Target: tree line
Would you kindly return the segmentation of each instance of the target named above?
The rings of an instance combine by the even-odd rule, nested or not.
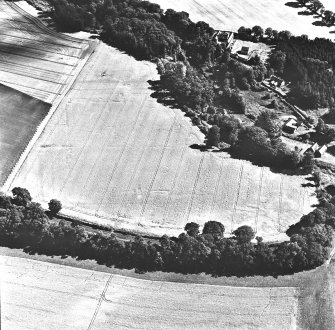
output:
[[[329,256],[335,225],[335,201],[333,197],[323,193],[322,202],[317,209],[301,218],[300,222],[290,227],[286,232],[291,240],[280,243],[266,243],[248,226],[242,226],[236,229],[229,238],[224,236],[225,228],[222,223],[214,221],[208,221],[200,232],[199,225],[192,222],[185,225],[185,232],[176,237],[169,237],[165,235],[155,241],[138,236],[128,240],[119,240],[113,232],[89,231],[79,224],[69,223],[62,220],[55,221],[55,217],[62,206],[57,200],[50,201],[49,206],[50,211],[46,212],[39,204],[32,201],[29,191],[23,188],[17,187],[12,190],[13,196],[0,194],[0,245],[5,246],[23,248],[27,251],[55,255],[70,256],[82,259],[93,259],[103,264],[120,268],[133,269],[139,272],[161,271],[188,274],[206,273],[216,276],[240,276],[267,275],[276,276],[311,269],[321,265]]]
[[[314,166],[314,155],[310,153],[303,154],[298,150],[289,148],[281,140],[282,129],[280,121],[275,111],[271,110],[261,112],[254,125],[244,125],[237,119],[230,115],[215,115],[211,120],[212,125],[207,135],[207,147],[219,146],[221,141],[230,144],[230,153],[238,158],[249,160],[259,165],[272,167],[278,170],[292,170],[296,173],[305,174],[312,173]]]
[[[334,45],[330,40],[319,38],[310,41],[306,35],[295,37],[288,31],[277,31],[270,28],[264,29],[257,25],[252,28],[240,27],[237,34],[237,38],[257,42],[264,42],[277,45],[276,50],[272,53],[266,66],[261,64],[259,58],[254,57],[251,62],[252,70],[243,69],[236,61],[229,59],[229,51],[224,54],[225,50],[213,37],[214,29],[204,22],[192,23],[187,12],[177,12],[171,9],[164,12],[159,5],[146,1],[134,0],[118,0],[90,1],[58,0],[53,3],[53,16],[58,26],[67,30],[74,30],[98,28],[102,40],[140,59],[169,58],[180,61],[196,70],[187,77],[194,78],[199,82],[202,78],[201,68],[205,66],[211,68],[219,64],[221,73],[224,78],[221,82],[223,89],[222,101],[228,108],[232,107],[242,112],[245,108],[244,100],[239,93],[238,89],[252,89],[257,81],[274,73],[281,75],[288,81],[292,82],[291,101],[305,108],[330,107],[335,107],[334,70]],[[301,6],[306,6],[313,12],[318,13],[324,17],[332,16],[320,6],[319,1],[299,1]],[[180,87],[188,88],[187,83],[168,79],[164,85],[173,93]],[[192,89],[199,91],[204,83],[196,83],[200,87]],[[204,103],[208,99],[205,92]],[[174,80],[178,80],[178,76],[174,76]],[[179,97],[179,101],[186,100]],[[182,104],[188,106],[187,101]]]
[[[94,0],[88,1],[58,0],[53,2],[53,8],[52,15],[59,29],[69,31],[98,29],[103,41],[122,50],[139,59],[149,60],[168,56],[184,60],[186,56],[192,65],[202,65],[207,62],[211,62],[223,50],[213,39],[214,30],[205,22],[192,23],[187,12],[177,12],[171,9],[164,12],[159,5],[139,0],[106,0],[102,1]]]

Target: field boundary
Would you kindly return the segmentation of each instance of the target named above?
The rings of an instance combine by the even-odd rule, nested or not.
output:
[[[5,193],[9,192],[12,183],[16,177],[20,169],[36,142],[44,131],[45,128],[57,109],[64,98],[70,91],[72,87],[78,76],[89,59],[94,51],[94,50],[98,44],[96,41],[87,41],[70,37],[69,38],[81,43],[87,43],[88,49],[83,51],[83,57],[80,62],[77,66],[73,75],[64,91],[62,93],[51,107],[48,113],[37,128],[32,138],[29,142],[25,149],[21,154],[17,162],[10,173],[1,189]],[[27,15],[29,19],[31,15],[27,13],[16,5],[12,8],[23,15]],[[38,21],[38,25],[40,28],[42,24],[44,29],[48,34],[51,30],[49,29],[42,23],[37,19],[33,18],[34,22]],[[50,34],[56,35],[62,37],[62,35],[55,32]],[[11,7],[7,1],[4,2]],[[18,11],[16,7],[20,8]]]
[[[207,286],[221,288],[227,288],[244,289],[248,290],[269,288],[284,289],[293,289],[296,294],[299,290],[299,286],[273,286],[269,285],[265,286],[245,286],[225,285],[205,283],[186,282],[178,281],[169,281],[165,280],[165,281],[153,279],[146,279],[133,276],[129,276],[110,273],[111,272],[106,272],[99,270],[93,270],[89,269],[90,271],[100,273],[106,274],[110,274],[109,279],[108,277],[107,282],[110,282],[112,278],[117,277],[133,279],[144,282],[156,282],[180,285],[201,286]],[[0,266],[4,265],[8,267],[12,266],[7,261],[11,259],[18,260],[27,260],[32,263],[53,265],[57,266],[61,266],[65,268],[76,268],[81,269],[88,270],[88,268],[77,267],[75,266],[56,263],[51,263],[46,261],[42,261],[29,258],[25,258],[17,256],[12,256],[4,255],[0,254]],[[107,283],[103,286],[105,287]]]
[[[4,2],[7,6],[11,8],[23,16],[34,24],[38,26],[42,30],[50,35],[57,37],[64,40],[80,43],[86,42],[82,39],[77,38],[63,34],[54,31],[50,29],[44,24],[41,21],[41,20],[33,16],[17,5],[13,2],[11,2],[4,0]]]

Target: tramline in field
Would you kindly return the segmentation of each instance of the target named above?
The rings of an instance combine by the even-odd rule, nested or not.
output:
[[[51,104],[65,91],[66,87],[78,72],[79,65],[86,55],[90,46],[89,42],[56,33],[45,26],[37,19],[28,14],[13,2],[9,2],[1,0],[0,5],[0,83],[7,85],[43,101],[47,102]]]
[[[2,123],[0,139],[1,150],[0,173],[0,185],[4,183],[16,164],[20,163],[25,153],[29,153],[29,143],[33,144],[34,138],[43,127],[68,88],[73,82],[93,47],[93,43],[57,33],[49,29],[38,20],[24,11],[13,2],[0,1],[0,92],[1,108],[0,115]]]
[[[96,49],[69,92],[61,103],[13,181],[7,184],[8,189],[18,186],[27,187],[35,200],[46,203],[53,197],[62,201],[65,214],[98,223],[142,233],[161,235],[179,235],[187,222],[195,221],[202,224],[210,219],[223,222],[228,232],[246,223],[256,230],[257,234],[269,240],[282,239],[288,226],[298,221],[302,214],[308,213],[316,202],[313,188],[303,188],[304,177],[275,174],[267,168],[261,168],[244,161],[233,159],[226,153],[205,153],[191,149],[189,145],[202,143],[204,138],[197,128],[191,126],[190,122],[179,109],[171,109],[160,104],[152,97],[147,81],[158,79],[155,65],[147,62],[139,62],[116,50],[101,43]]]
[[[2,297],[2,316],[3,326],[9,329],[26,328],[29,323],[29,329],[90,329],[94,330],[134,328],[145,329],[209,329],[244,329],[246,324],[253,329],[262,329],[266,323],[267,329],[295,329],[297,322],[299,289],[294,287],[233,287],[214,285],[152,281],[120,276],[112,274],[19,258],[3,257],[0,261],[0,266],[4,271]]]
[[[315,18],[311,15],[299,15],[298,13],[304,10],[303,8],[295,8],[285,5],[289,1],[283,0],[261,0],[257,1],[249,0],[181,0],[153,0],[152,2],[159,4],[165,10],[170,8],[176,11],[184,11],[190,14],[191,21],[203,21],[209,24],[215,29],[232,31],[236,32],[242,26],[249,28],[258,25],[264,28],[270,27],[278,31],[287,30],[291,32],[295,35],[308,35],[311,39],[316,37],[323,38],[332,38],[327,28],[313,24]],[[335,10],[333,0],[321,0],[327,10]]]

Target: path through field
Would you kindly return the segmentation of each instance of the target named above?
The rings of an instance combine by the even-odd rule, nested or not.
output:
[[[312,188],[303,188],[304,178],[274,174],[268,169],[262,169],[244,161],[230,159],[227,153],[202,153],[189,147],[195,143],[203,143],[204,136],[190,122],[179,109],[171,109],[160,104],[150,96],[149,79],[159,79],[154,64],[143,61],[139,62],[115,49],[101,43],[97,48],[78,77],[73,87],[63,100],[13,181],[7,188],[18,186],[26,187],[37,201],[47,203],[52,197],[62,201],[65,214],[138,232],[161,235],[165,234],[178,235],[187,222],[195,221],[201,224],[211,219],[223,222],[228,232],[243,224],[248,224],[266,239],[283,238],[283,234],[289,225],[298,221],[302,214],[309,212],[316,201]]]
[[[1,320],[3,329],[17,330],[21,329],[30,330],[68,330],[95,330],[132,328],[137,329],[265,329],[273,330],[282,329],[295,329],[296,325],[298,290],[292,287],[260,288],[246,288],[164,282],[143,280],[116,275],[26,259],[0,256],[1,284]]]
[[[152,2],[159,4],[163,9],[167,9],[171,8],[177,11],[185,11],[190,14],[190,18],[194,21],[204,21],[210,24],[213,28],[217,29],[237,31],[240,26],[251,27],[255,25],[259,25],[264,28],[271,27],[279,31],[288,30],[297,35],[306,34],[311,38],[319,37],[330,38],[334,38],[329,33],[332,29],[324,27],[316,26],[312,24],[316,19],[312,16],[298,15],[298,12],[303,11],[303,8],[294,8],[284,5],[290,1],[284,0],[260,0],[256,1],[252,0],[152,0]],[[323,0],[325,7],[330,10],[335,10],[333,0]]]

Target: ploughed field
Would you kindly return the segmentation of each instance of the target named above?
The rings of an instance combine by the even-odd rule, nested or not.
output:
[[[2,285],[1,298],[1,320],[4,329],[49,330],[67,329],[76,330],[89,329],[93,330],[133,328],[138,329],[264,329],[265,324],[267,329],[295,329],[298,310],[299,289],[292,287],[232,287],[213,285],[152,281],[120,276],[95,271],[12,257],[0,257],[0,265]]]
[[[228,232],[244,224],[250,225],[267,240],[284,238],[284,233],[290,224],[297,222],[302,215],[309,212],[316,201],[313,188],[304,188],[305,178],[275,174],[267,168],[260,168],[246,161],[231,159],[227,153],[212,153],[191,149],[190,145],[203,143],[204,137],[179,110],[164,106],[151,97],[148,80],[158,79],[155,64],[143,61],[139,62],[115,49],[100,43],[79,75],[71,90],[64,98],[13,180],[6,185],[6,190],[18,186],[26,187],[36,201],[47,203],[52,197],[62,201],[65,214],[121,229],[127,229],[141,233],[179,235],[187,222],[194,221],[202,224],[209,220],[222,221]]]
[[[68,84],[77,73],[82,59],[87,53],[89,46],[89,42],[56,33],[45,26],[37,19],[33,17],[24,11],[13,2],[9,2],[0,0],[0,83],[7,85],[45,102],[52,103],[64,92]]]
[[[4,184],[5,180],[12,170],[25,148],[27,144],[34,134],[37,126],[39,125],[50,109],[50,105],[44,102],[4,85],[0,85],[0,151],[1,155],[0,160],[0,185]]]
[[[295,8],[284,5],[291,1],[283,0],[260,0],[256,1],[252,0],[152,0],[152,2],[159,4],[164,10],[171,8],[177,11],[185,11],[190,14],[190,18],[194,21],[204,21],[208,23],[215,29],[228,30],[237,31],[240,26],[251,27],[255,25],[259,25],[264,28],[271,27],[279,31],[287,30],[296,35],[306,34],[311,38],[319,37],[328,38],[332,38],[332,35],[328,33],[331,29],[314,25],[312,24],[317,20],[311,15],[298,15],[299,12],[305,11],[305,8]],[[335,11],[334,0],[321,0],[326,9]]]

